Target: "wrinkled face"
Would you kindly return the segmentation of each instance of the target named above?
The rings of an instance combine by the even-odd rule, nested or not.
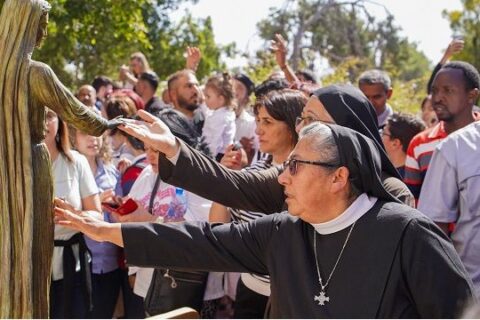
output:
[[[212,110],[215,110],[225,106],[225,98],[221,95],[214,89],[210,87],[206,87],[204,91],[205,98],[205,102],[208,108]]]
[[[146,144],[145,143],[146,158],[149,164],[151,164],[154,172],[157,173],[158,173],[158,164],[159,152],[153,149],[150,145]]]
[[[200,100],[200,91],[197,79],[193,74],[189,74],[179,78],[177,81],[176,88],[174,88],[174,96],[178,107],[192,111],[196,110],[199,106]]]
[[[471,112],[474,101],[475,92],[472,89],[470,92],[466,89],[466,85],[462,70],[447,68],[445,69],[441,69],[437,74],[432,84],[432,98],[433,108],[439,120],[449,122],[455,120],[456,117],[467,112]]]
[[[46,14],[43,14],[41,18],[40,17],[39,25],[37,33],[36,42],[36,47],[40,47],[42,42],[47,36],[48,34],[47,29],[48,25],[49,17],[48,13],[44,13]]]
[[[255,131],[258,136],[260,148],[262,152],[274,155],[279,154],[283,154],[293,148],[294,144],[294,139],[286,123],[275,119],[268,113],[266,107],[261,107],[257,109],[259,114],[255,116],[256,122],[256,129]]]
[[[360,89],[372,104],[376,111],[377,115],[379,115],[385,110],[387,101],[390,97],[392,93],[391,89],[386,91],[383,84],[361,84],[359,87]]]
[[[233,79],[233,86],[235,99],[237,100],[240,105],[245,105],[248,101],[248,91],[245,85],[240,81],[236,79]]]
[[[298,134],[302,128],[316,121],[321,121],[321,122],[334,124],[335,122],[331,115],[330,115],[321,101],[315,96],[311,96],[307,102],[302,112],[302,121],[297,123],[296,130]]]
[[[76,130],[75,139],[75,146],[78,152],[79,152],[88,158],[91,157],[95,157],[99,155],[100,150],[102,146],[102,138],[100,137],[91,136],[79,130]]]
[[[81,86],[77,94],[77,98],[84,104],[89,107],[93,107],[95,105],[96,99],[96,94],[95,90],[92,86],[88,85]]]
[[[307,164],[297,163],[297,170],[293,175],[287,167],[278,178],[279,183],[285,187],[286,202],[288,206],[289,213],[300,218],[305,221],[310,222],[317,222],[328,221],[328,217],[321,217],[322,209],[328,199],[332,196],[331,192],[332,180],[334,173],[329,169],[325,167]],[[310,161],[323,161],[317,153],[313,151],[310,146],[311,142],[310,139],[301,138],[288,159],[294,159]]]

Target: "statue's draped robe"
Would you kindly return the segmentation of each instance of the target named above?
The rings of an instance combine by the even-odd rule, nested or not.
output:
[[[0,295],[0,318],[48,318],[48,291],[50,283],[51,259],[53,248],[53,185],[51,175],[51,165],[46,147],[43,142],[45,134],[45,105],[55,111],[62,119],[91,134],[100,135],[106,128],[107,122],[79,102],[60,82],[48,66],[31,60],[30,56],[33,51],[44,2],[40,0],[5,0],[0,16],[0,192]]]

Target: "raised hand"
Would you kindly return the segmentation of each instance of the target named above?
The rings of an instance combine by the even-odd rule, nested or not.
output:
[[[440,64],[444,64],[448,62],[453,55],[458,53],[462,51],[464,47],[464,40],[462,39],[453,39],[449,44],[440,62]]]
[[[201,52],[199,48],[197,47],[192,47],[188,46],[186,50],[186,68],[191,70],[196,71],[201,59]]]
[[[286,60],[287,50],[287,44],[284,38],[279,34],[275,34],[275,39],[271,41],[271,45],[270,49],[275,53],[276,62],[280,67],[282,69],[286,68],[287,64]]]
[[[155,150],[163,153],[168,157],[173,157],[176,153],[178,149],[177,143],[175,137],[166,124],[156,117],[149,113],[143,110],[138,110],[137,115],[143,120],[141,121],[129,119],[122,119],[123,121],[119,128],[119,129],[149,145]]]

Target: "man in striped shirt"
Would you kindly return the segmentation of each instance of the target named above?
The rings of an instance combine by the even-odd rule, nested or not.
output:
[[[477,98],[478,84],[479,74],[475,67],[468,63],[459,61],[455,61],[446,64],[442,67],[435,77],[432,86],[432,101],[434,110],[440,122],[435,126],[424,131],[415,136],[410,143],[407,152],[404,181],[411,190],[416,200],[418,200],[425,175],[428,168],[434,150],[438,143],[442,141],[447,135],[471,123],[480,119],[480,114],[473,112],[473,108]]]

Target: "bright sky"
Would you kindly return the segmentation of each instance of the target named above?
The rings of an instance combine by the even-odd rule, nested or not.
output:
[[[281,6],[285,1],[281,0],[201,0],[195,5],[190,4],[186,6],[192,13],[194,17],[203,17],[211,16],[216,40],[220,44],[225,44],[236,41],[237,47],[240,51],[248,51],[252,52],[261,47],[263,43],[257,35],[256,22],[268,16],[269,8]],[[462,8],[460,0],[376,0],[375,2],[384,5],[394,15],[397,25],[403,29],[403,35],[418,43],[418,46],[433,63],[441,58],[443,51],[451,40],[452,32],[446,19],[441,16],[444,9],[450,10]],[[385,12],[383,8],[370,4],[372,14],[379,18],[385,17]],[[245,62],[240,59],[227,62],[229,67],[242,66]],[[177,18],[183,14],[182,9],[173,16]]]

